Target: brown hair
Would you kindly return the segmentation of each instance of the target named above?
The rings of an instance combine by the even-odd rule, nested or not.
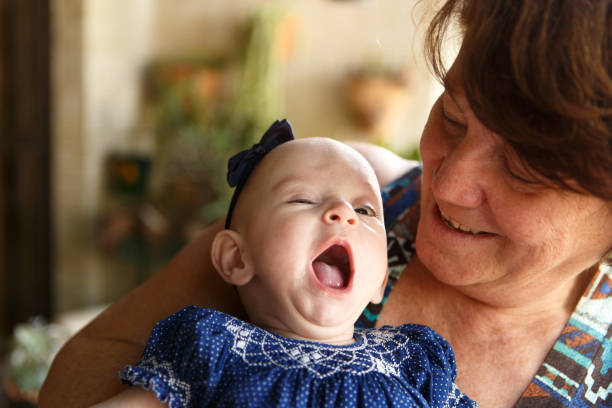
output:
[[[448,0],[438,11],[427,30],[426,51],[434,73],[444,83],[447,72],[442,62],[443,44],[452,22],[458,22],[464,36],[460,52],[459,79],[473,111],[485,126],[504,137],[534,173],[563,188],[587,192],[608,200],[612,199],[612,0]]]

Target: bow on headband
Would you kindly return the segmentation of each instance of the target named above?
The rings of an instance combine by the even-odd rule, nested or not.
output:
[[[225,228],[229,229],[234,208],[241,191],[253,170],[263,158],[269,152],[279,145],[295,139],[290,123],[285,119],[275,121],[264,134],[259,142],[250,148],[240,152],[230,158],[228,162],[228,166],[227,181],[231,187],[236,187],[231,200],[226,218]]]

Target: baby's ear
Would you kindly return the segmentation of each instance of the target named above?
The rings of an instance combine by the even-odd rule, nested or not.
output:
[[[219,232],[215,237],[212,244],[211,255],[212,263],[222,278],[227,282],[233,285],[241,286],[246,284],[253,278],[253,269],[248,261],[246,263],[243,251],[244,244],[241,236],[238,232],[226,229]]]
[[[376,304],[380,303],[383,299],[384,293],[388,279],[389,272],[387,267],[385,274],[385,277],[381,285],[376,292],[370,301],[371,303]]]

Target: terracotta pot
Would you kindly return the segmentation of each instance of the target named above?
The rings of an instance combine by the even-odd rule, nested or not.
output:
[[[407,82],[401,77],[359,75],[349,78],[347,89],[347,98],[350,109],[358,125],[374,137],[379,138],[392,133],[401,122],[409,101],[408,87]]]

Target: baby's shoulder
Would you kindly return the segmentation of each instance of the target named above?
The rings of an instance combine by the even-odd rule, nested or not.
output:
[[[456,365],[455,356],[451,346],[439,333],[427,326],[416,324],[405,324],[398,326],[385,326],[377,328],[356,329],[356,333],[360,333],[367,338],[372,348],[387,351],[393,350],[392,356],[405,355],[403,359],[404,365],[427,367],[437,366],[445,372],[449,377],[454,379],[456,375]]]
[[[418,343],[430,341],[437,342],[447,343],[445,339],[433,329],[427,326],[419,324],[408,323],[397,326],[393,326],[387,325],[375,328],[356,328],[356,333],[361,333],[369,338],[376,339],[386,339],[393,338],[404,343]]]
[[[152,335],[160,331],[194,330],[203,331],[215,330],[219,327],[223,327],[230,321],[237,319],[227,314],[212,309],[195,306],[187,306],[158,322],[153,329]]]
[[[231,333],[226,328],[238,319],[224,313],[211,309],[194,306],[188,306],[158,322],[153,328],[144,352],[145,357],[150,354],[155,355],[172,353],[174,359],[176,355],[187,353],[191,355],[196,354],[203,356],[219,353],[224,349],[223,343],[230,341]]]

